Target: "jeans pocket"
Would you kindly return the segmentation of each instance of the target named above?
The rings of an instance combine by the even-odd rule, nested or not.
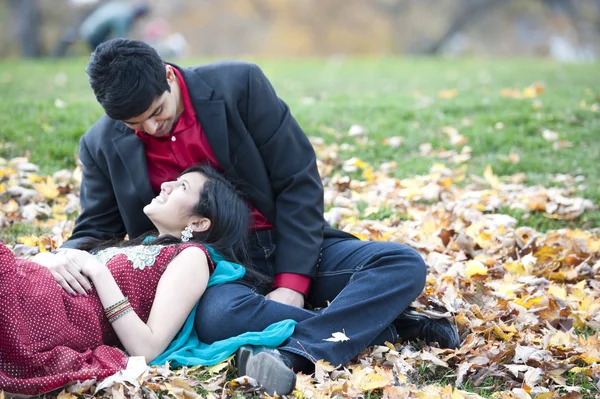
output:
[[[273,278],[275,273],[274,268],[274,254],[276,245],[271,243],[265,243],[264,245],[259,243],[255,243],[251,248],[251,255],[253,267],[257,270],[261,272],[271,278]]]

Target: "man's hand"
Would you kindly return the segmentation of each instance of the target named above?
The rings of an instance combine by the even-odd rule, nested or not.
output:
[[[91,284],[88,278],[81,273],[81,266],[67,257],[67,253],[71,251],[80,251],[72,249],[61,250],[55,254],[49,253],[40,253],[31,260],[46,267],[50,270],[53,276],[60,286],[68,293],[73,296],[79,294],[87,296],[87,292],[91,291]]]
[[[294,290],[287,288],[283,287],[279,287],[269,293],[265,298],[268,300],[274,301],[299,308],[303,308],[304,304],[304,296],[300,293]]]

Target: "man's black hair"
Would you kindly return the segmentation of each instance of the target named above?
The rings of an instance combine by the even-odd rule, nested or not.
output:
[[[166,76],[165,64],[154,48],[141,41],[135,40],[118,38],[107,41],[99,45],[93,53],[87,66],[89,81],[97,99],[109,117],[116,120],[127,120],[141,115],[149,109],[154,100],[170,89]]]

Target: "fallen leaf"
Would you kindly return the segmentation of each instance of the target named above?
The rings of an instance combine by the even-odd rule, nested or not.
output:
[[[323,339],[324,341],[335,342],[343,342],[351,340],[342,332],[334,332],[330,338]]]
[[[458,94],[458,89],[444,89],[439,91],[438,90],[437,96],[438,98],[443,99],[451,99],[457,96]]]
[[[546,129],[544,129],[542,133],[543,138],[547,141],[551,141],[551,142],[555,141],[559,139],[559,134],[556,132]]]

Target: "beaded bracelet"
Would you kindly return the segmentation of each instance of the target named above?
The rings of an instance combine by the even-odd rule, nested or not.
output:
[[[114,308],[109,311],[107,311],[105,312],[105,316],[109,319],[111,318],[125,309],[132,306],[131,305],[128,300],[127,302],[121,304]]]
[[[128,302],[128,298],[126,295],[123,299],[108,307],[104,309],[104,313],[109,312],[120,305],[124,304],[124,303]]]

